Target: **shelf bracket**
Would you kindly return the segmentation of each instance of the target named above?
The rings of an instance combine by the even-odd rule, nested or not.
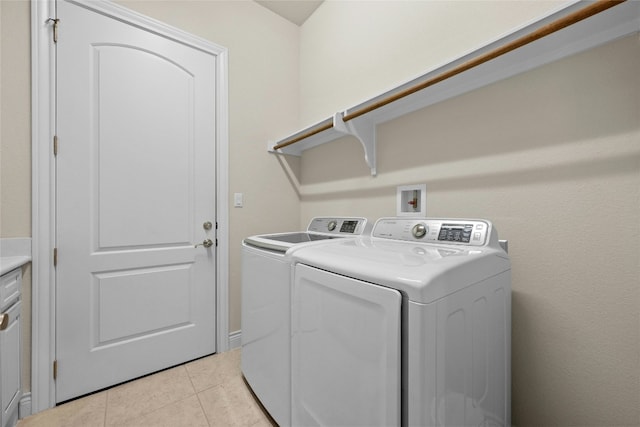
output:
[[[334,119],[334,127],[341,132],[347,133],[357,138],[363,146],[365,160],[371,171],[372,176],[377,176],[376,142],[376,126],[375,122],[363,116],[350,120],[346,122],[342,120],[343,113],[338,121],[337,117],[337,113]]]

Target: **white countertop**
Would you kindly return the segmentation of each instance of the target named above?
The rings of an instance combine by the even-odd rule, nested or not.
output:
[[[3,275],[31,261],[31,256],[2,256],[0,259],[0,275]]]

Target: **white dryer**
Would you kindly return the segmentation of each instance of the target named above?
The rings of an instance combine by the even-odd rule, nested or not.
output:
[[[499,245],[497,233],[488,220],[383,218],[375,223],[371,236],[300,249],[292,255],[294,266],[292,328],[292,424],[303,426],[510,426],[510,394],[511,270],[509,257]]]
[[[291,399],[290,384],[291,361],[290,357],[291,311],[291,255],[296,249],[325,242],[331,239],[361,236],[372,229],[365,218],[343,217],[316,217],[311,220],[306,231],[253,236],[244,239],[242,247],[241,312],[242,341],[241,368],[247,382],[262,404],[276,422],[282,426],[291,425]]]

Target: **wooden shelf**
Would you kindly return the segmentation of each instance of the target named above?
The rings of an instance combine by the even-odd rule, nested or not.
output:
[[[579,1],[551,15],[432,70],[402,85],[302,130],[268,145],[268,151],[299,156],[306,150],[346,135],[353,135],[362,143],[366,161],[371,170],[372,175],[376,176],[376,129],[377,125],[423,108],[552,62],[640,31],[640,2],[632,1],[617,3],[606,1],[595,2]]]

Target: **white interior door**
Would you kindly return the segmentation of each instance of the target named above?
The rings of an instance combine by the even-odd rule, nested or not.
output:
[[[216,57],[170,38],[91,10],[83,5],[60,0],[58,4],[59,38],[57,45],[57,180],[56,355],[58,370],[55,395],[58,402],[215,352],[216,247],[193,246],[207,238],[215,242]],[[215,225],[208,230],[202,225],[208,221]]]

